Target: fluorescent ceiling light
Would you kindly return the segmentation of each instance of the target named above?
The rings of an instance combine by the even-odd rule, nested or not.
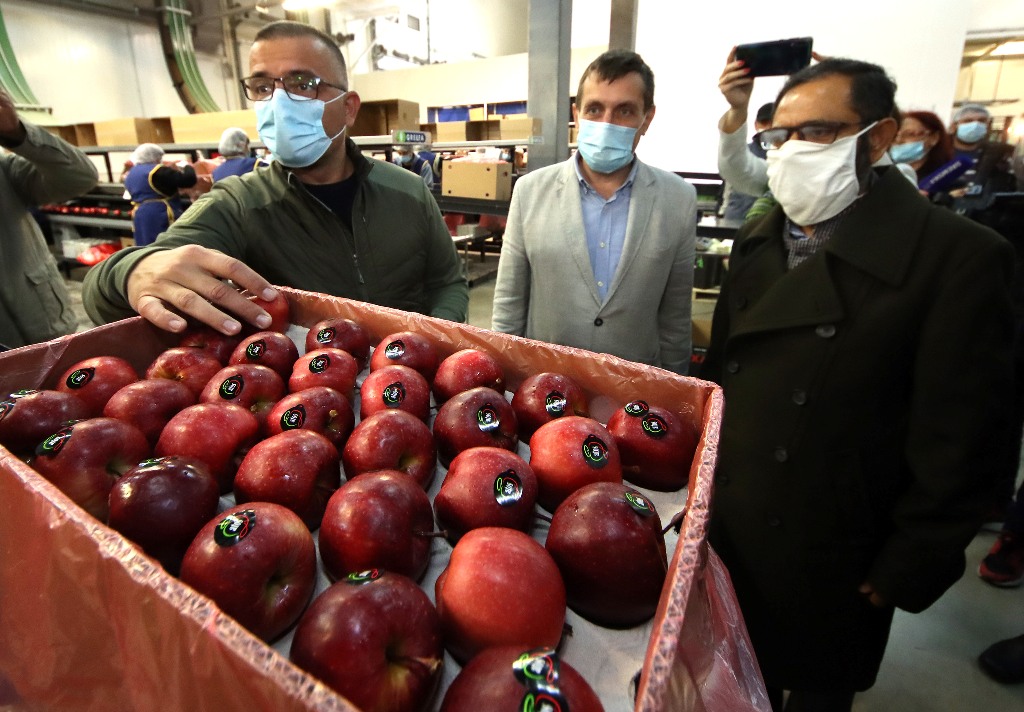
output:
[[[1024,55],[1024,40],[1015,40],[1001,43],[996,49],[991,52],[990,56]]]

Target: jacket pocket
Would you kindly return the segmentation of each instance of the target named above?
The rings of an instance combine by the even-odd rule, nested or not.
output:
[[[76,324],[68,296],[61,277],[51,265],[43,263],[32,266],[26,270],[25,276],[29,286],[24,303],[18,305],[17,318],[23,332],[32,341],[40,341],[73,332]]]

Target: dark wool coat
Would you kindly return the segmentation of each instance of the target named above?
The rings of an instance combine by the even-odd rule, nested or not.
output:
[[[713,321],[711,344],[702,375],[723,385],[725,402],[710,541],[727,565],[767,684],[788,689],[866,689],[874,683],[894,611],[873,607],[857,589],[866,580],[892,605],[917,613],[932,604],[965,571],[964,549],[978,529],[995,468],[993,454],[1008,435],[1005,414],[1010,381],[1011,307],[1008,289],[1014,259],[1010,245],[994,232],[927,202],[896,169],[888,169],[847,216],[823,250],[788,272],[783,240],[784,216],[779,207],[738,233]]]

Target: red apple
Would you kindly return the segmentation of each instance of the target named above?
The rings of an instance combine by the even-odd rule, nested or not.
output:
[[[237,335],[226,335],[207,325],[194,323],[189,325],[179,340],[178,346],[196,348],[207,352],[214,356],[222,365],[226,365],[229,357],[242,338]]]
[[[566,415],[589,416],[588,400],[581,386],[569,376],[553,372],[544,372],[527,377],[515,391],[511,403],[518,420],[520,437],[527,441],[540,426],[552,420]]]
[[[444,403],[439,409],[434,420],[433,429],[439,460],[446,466],[457,454],[472,447],[489,446],[515,451],[518,445],[517,420],[510,404],[501,393],[486,387],[478,387],[459,393]]]
[[[354,575],[334,584],[316,598],[299,622],[290,649],[290,661],[324,682],[361,710],[380,712],[416,712],[426,709],[438,680],[443,659],[438,615],[426,594],[411,580],[398,574],[373,570]]]
[[[634,627],[650,619],[656,612],[667,572],[667,555],[661,520],[651,500],[635,489],[619,483],[599,482],[587,485],[570,495],[554,512],[545,545],[558,566],[565,584],[569,606],[585,618],[601,626],[616,628]]]
[[[525,710],[570,710],[574,712],[605,712],[600,699],[582,675],[566,662],[551,648],[524,649],[520,646],[504,646],[486,649],[474,657],[458,674],[446,691],[440,712],[521,712]]]
[[[425,572],[429,561],[434,525],[430,501],[425,491],[405,473],[386,470],[364,474],[345,483],[331,497],[323,516],[319,538],[320,553],[326,571],[334,579],[339,579],[350,573],[367,569],[382,568],[419,580]]]
[[[354,390],[357,377],[361,369],[353,356],[345,351],[334,348],[322,348],[308,352],[296,361],[288,380],[288,388],[291,393],[314,387],[329,387],[344,395],[351,402],[354,398]]]
[[[354,413],[348,400],[340,393],[332,388],[317,386],[284,396],[268,413],[266,429],[268,436],[296,429],[307,429],[325,436],[340,451],[354,428]]]
[[[140,546],[147,554],[158,559],[170,573],[177,575],[185,552],[200,529],[217,513],[219,494],[217,481],[203,464],[197,461],[178,457],[165,457],[145,461],[124,473],[115,483],[109,495],[108,525]]]
[[[415,480],[426,491],[435,475],[436,455],[434,440],[429,428],[422,420],[404,411],[390,409],[379,412],[360,422],[353,431],[342,451],[342,460],[346,478],[350,480],[363,473],[386,469],[402,471]]]
[[[529,533],[532,526],[538,487],[535,475],[529,465],[515,453],[496,447],[475,447],[463,451],[453,459],[440,488],[433,501],[438,523],[448,532],[448,539],[454,542],[471,529],[488,526],[505,526]]]
[[[224,367],[211,378],[201,393],[199,399],[200,403],[231,403],[248,409],[260,420],[261,427],[265,424],[267,415],[273,407],[286,394],[286,387],[280,375],[268,367],[256,364],[235,364]]]
[[[35,470],[55,485],[86,511],[105,523],[108,513],[108,498],[115,480],[125,472],[150,456],[151,448],[144,434],[134,426],[114,418],[97,417],[73,423],[50,435],[39,444],[32,465]]]
[[[278,291],[274,299],[269,301],[265,300],[260,297],[248,294],[247,295],[250,300],[265,311],[271,316],[271,325],[265,329],[269,331],[286,332],[290,324],[290,305],[286,297],[282,292]]]
[[[259,422],[253,413],[240,406],[224,403],[204,403],[187,407],[174,416],[164,428],[155,448],[155,454],[159,457],[176,455],[196,459],[203,463],[218,482],[221,494],[230,492],[239,464],[251,447],[257,442],[260,429]]]
[[[0,444],[15,453],[30,453],[46,437],[60,430],[61,426],[68,422],[87,418],[89,409],[77,396],[54,390],[21,390],[10,394],[6,400],[0,401]]]
[[[205,524],[186,551],[182,561],[181,579],[196,590],[212,599],[222,610],[255,635],[267,641],[272,641],[281,635],[299,618],[314,592],[317,572],[315,545],[312,535],[296,514],[282,506],[265,502],[254,502],[234,507]]]
[[[624,478],[635,485],[661,491],[672,491],[687,486],[690,467],[698,445],[698,434],[693,426],[668,409],[650,405],[642,400],[636,400],[615,411],[609,419],[607,429],[615,440],[621,456]]]
[[[439,357],[436,346],[427,338],[414,332],[404,331],[390,334],[381,340],[373,352],[370,361],[370,371],[376,370],[387,365],[398,364],[407,366],[421,373],[428,382],[432,381],[439,362]]]
[[[555,563],[542,545],[523,532],[503,527],[485,527],[471,530],[460,539],[451,553],[448,565],[435,583],[435,601],[440,615],[445,646],[457,661],[463,664],[483,649],[501,645],[514,645],[524,647],[557,647],[563,631],[566,608],[565,588]]]
[[[333,317],[319,321],[312,326],[306,336],[305,347],[306,352],[327,348],[334,348],[342,350],[353,356],[358,363],[359,371],[366,367],[368,361],[370,349],[370,339],[365,329],[355,321],[340,317]]]
[[[56,390],[73,394],[82,400],[91,416],[100,416],[106,403],[117,390],[129,383],[139,380],[139,376],[132,365],[125,359],[113,356],[100,356],[80,361],[65,371],[57,382]]]
[[[328,501],[340,484],[340,459],[336,448],[327,438],[311,430],[297,429],[276,434],[258,443],[251,448],[239,466],[233,485],[237,504],[255,501],[273,502],[289,509],[297,514],[311,531],[319,527]]]
[[[145,374],[145,379],[164,379],[179,382],[188,387],[197,398],[207,383],[222,367],[221,363],[211,352],[192,347],[174,347],[161,352],[148,367]]]
[[[564,416],[541,426],[530,439],[531,466],[537,478],[539,486],[538,503],[549,512],[554,512],[564,499],[581,487],[592,482],[622,482],[622,469],[617,445],[605,427],[595,420],[576,416]]]
[[[104,416],[118,419],[134,425],[144,433],[151,446],[155,446],[160,434],[167,423],[176,413],[196,403],[196,394],[183,382],[154,377],[130,383],[119,390],[108,400],[103,412]]]
[[[360,387],[360,418],[364,419],[378,412],[388,409],[397,409],[406,411],[426,422],[430,415],[430,386],[424,377],[418,372],[406,366],[398,365],[391,365],[382,367],[368,374]]]
[[[476,387],[485,386],[503,394],[505,390],[505,382],[504,371],[495,359],[488,353],[475,349],[464,349],[449,355],[439,365],[432,384],[432,390],[436,401],[439,405],[459,393]]]
[[[268,367],[285,379],[290,377],[293,366],[299,357],[298,350],[291,338],[278,331],[260,331],[243,339],[229,356],[228,365],[239,364],[258,364]]]

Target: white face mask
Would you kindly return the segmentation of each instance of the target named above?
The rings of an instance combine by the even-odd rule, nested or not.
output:
[[[767,172],[769,189],[791,221],[801,226],[815,225],[837,215],[856,199],[860,191],[860,182],[856,167],[857,139],[875,126],[874,122],[856,134],[836,140],[831,144],[822,144],[796,139],[787,140],[780,148],[767,151]]]

